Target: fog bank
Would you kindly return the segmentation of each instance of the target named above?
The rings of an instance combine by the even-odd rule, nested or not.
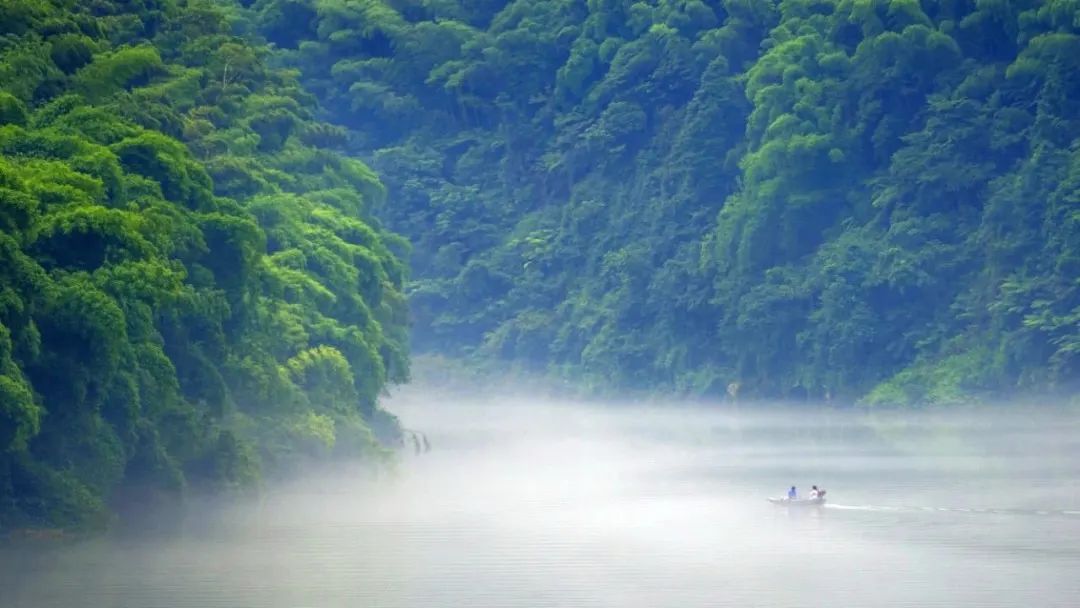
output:
[[[259,503],[195,511],[179,532],[163,537],[123,536],[61,548],[4,549],[0,597],[3,606],[376,606],[397,607],[518,606],[629,607],[854,605],[859,606],[1073,606],[1080,587],[1075,575],[1080,560],[1080,467],[1077,418],[1067,410],[1044,407],[1036,414],[1000,409],[928,414],[897,412],[872,414],[816,408],[595,404],[522,397],[468,398],[410,388],[388,404],[407,425],[428,435],[433,450],[420,456],[405,454],[396,472],[373,479],[349,467],[330,468],[268,491]],[[825,508],[792,509],[765,502],[794,484],[804,492],[814,483],[829,489]]]

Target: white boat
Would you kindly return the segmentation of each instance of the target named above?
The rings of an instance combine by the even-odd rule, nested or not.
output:
[[[776,498],[768,498],[768,501],[774,504],[794,507],[811,506],[819,506],[824,505],[826,499],[824,497],[812,498],[802,498],[792,499],[785,497],[780,497]]]

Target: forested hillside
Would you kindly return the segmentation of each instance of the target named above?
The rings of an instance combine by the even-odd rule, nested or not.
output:
[[[235,28],[266,39],[328,110],[331,121],[351,129],[350,149],[375,167],[392,195],[382,217],[413,242],[414,283],[410,294],[416,350],[510,362],[603,387],[667,389],[719,395],[734,381],[745,393],[786,397],[863,398],[870,402],[953,402],[973,395],[1076,390],[1080,369],[1080,4],[1074,0],[659,0],[249,0],[236,5]]]
[[[367,166],[335,152],[347,138],[342,129],[315,120],[316,103],[287,71],[268,69],[268,49],[236,37],[215,3],[162,0],[0,0],[0,528],[45,523],[71,525],[101,520],[110,501],[179,497],[185,488],[238,488],[255,483],[261,469],[279,470],[308,455],[381,453],[375,433],[393,437],[396,422],[377,409],[376,396],[386,383],[407,378],[404,295],[406,244],[370,218],[386,192]]]
[[[0,0],[0,527],[30,522],[84,523],[103,515],[109,502],[180,496],[186,487],[237,488],[313,454],[381,454],[377,435],[394,439],[397,423],[376,405],[383,386],[408,378],[407,289],[415,350],[483,364],[514,365],[603,390],[637,389],[719,395],[735,382],[746,395],[894,403],[949,403],[983,395],[1080,391],[1080,3],[1075,0],[660,0]]]

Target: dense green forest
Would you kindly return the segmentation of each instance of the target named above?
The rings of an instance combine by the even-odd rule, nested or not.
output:
[[[268,68],[268,48],[237,37],[215,3],[162,0],[0,0],[0,528],[33,524],[84,525],[104,520],[109,502],[174,500],[188,488],[229,491],[253,485],[262,470],[285,470],[303,458],[333,454],[383,455],[380,439],[395,439],[396,421],[377,408],[376,398],[386,383],[404,380],[408,375],[404,294],[406,243],[371,219],[385,199],[385,189],[366,165],[337,153],[347,138],[343,129],[316,120],[317,105],[290,71]]]
[[[314,455],[379,455],[400,429],[376,402],[385,385],[408,379],[408,349],[498,369],[519,368],[598,390],[645,390],[721,396],[733,382],[753,396],[895,403],[950,403],[987,395],[1080,391],[1080,6],[1078,0],[102,0],[0,0],[0,527],[38,522],[83,523],[103,517],[110,502],[179,496],[187,488],[234,489]]]
[[[1080,377],[1080,2],[1073,0],[475,0],[254,0],[235,5],[234,26],[275,46],[280,64],[299,70],[302,83],[322,101],[330,120],[351,130],[349,149],[376,169],[391,195],[382,219],[412,241],[414,350],[485,362],[506,362],[594,386],[720,394],[735,381],[746,395],[947,403],[983,394],[1077,390]]]

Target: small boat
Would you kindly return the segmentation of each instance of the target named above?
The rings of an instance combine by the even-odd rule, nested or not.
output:
[[[768,498],[768,501],[774,504],[793,507],[812,506],[820,506],[825,504],[825,497],[798,499],[792,499],[785,497],[780,497],[778,498]]]

